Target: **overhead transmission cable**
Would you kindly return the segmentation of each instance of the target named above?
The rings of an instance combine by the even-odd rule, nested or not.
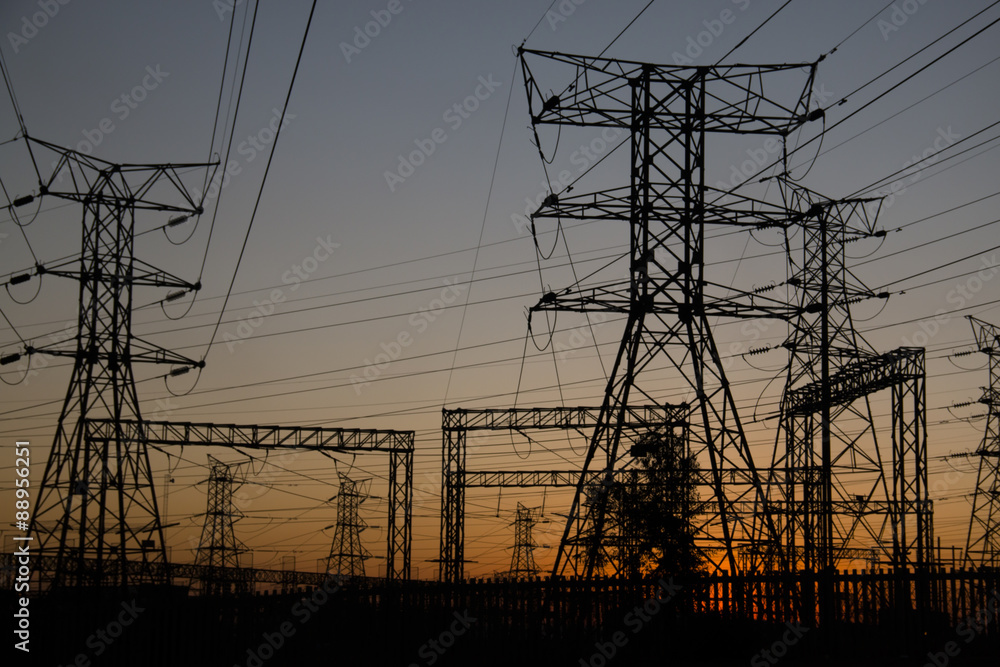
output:
[[[220,325],[238,273],[256,217],[273,160],[284,123],[280,123],[274,133],[274,138],[250,218],[230,284],[225,297],[218,321],[204,353],[202,361],[206,358],[213,344]],[[282,109],[281,118],[285,117],[301,62],[310,28],[316,8],[317,0],[313,0],[288,89]],[[254,21],[255,23],[257,6],[255,3]],[[251,27],[251,37],[253,28]]]

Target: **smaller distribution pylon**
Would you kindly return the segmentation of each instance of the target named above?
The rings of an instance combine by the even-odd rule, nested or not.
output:
[[[364,481],[354,481],[344,474],[339,472],[340,490],[336,497],[338,501],[335,532],[327,562],[327,574],[348,578],[365,577],[365,562],[372,556],[362,545],[360,533],[369,526],[360,516],[360,505],[368,496],[362,490]]]
[[[508,576],[514,579],[536,576],[539,572],[534,557],[534,550],[538,548],[532,534],[534,525],[540,522],[540,510],[536,508],[529,508],[519,502],[517,506],[515,520],[513,524],[515,528],[515,539],[510,568]]]
[[[221,595],[250,592],[250,582],[240,575],[240,555],[249,549],[235,537],[234,523],[244,515],[233,506],[233,494],[246,480],[238,465],[229,465],[209,455],[211,469],[208,484],[208,498],[204,525],[194,565],[205,567],[206,573],[200,582],[202,595]]]

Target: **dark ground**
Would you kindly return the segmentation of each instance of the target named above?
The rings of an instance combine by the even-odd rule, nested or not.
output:
[[[595,633],[565,627],[557,637],[534,619],[489,626],[490,610],[428,610],[421,612],[363,608],[337,595],[318,603],[309,594],[251,597],[235,601],[187,597],[182,589],[166,594],[161,590],[97,595],[93,592],[31,599],[31,655],[10,651],[15,659],[3,665],[171,667],[309,667],[316,665],[482,666],[529,667],[533,665],[583,667],[689,665],[693,667],[814,667],[897,667],[1000,666],[1000,639],[995,632],[981,634],[968,643],[948,626],[925,629],[916,637],[894,627],[839,627],[835,633],[768,623],[727,621],[707,616],[678,617],[667,608],[641,625],[625,611]],[[949,641],[954,641],[955,658],[944,653]],[[5,607],[14,610],[9,595]]]

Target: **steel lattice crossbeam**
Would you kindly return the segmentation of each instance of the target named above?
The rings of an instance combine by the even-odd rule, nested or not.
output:
[[[409,579],[411,559],[412,477],[414,445],[414,431],[375,430],[281,426],[170,422],[146,422],[99,420],[88,420],[88,437],[95,441],[106,440],[119,431],[123,437],[141,439],[151,445],[216,446],[271,450],[296,449],[337,453],[382,452],[390,454],[387,556],[387,579]]]
[[[494,431],[540,429],[594,429],[600,419],[601,407],[554,407],[549,408],[464,409],[442,410],[443,463],[440,561],[440,577],[441,581],[456,582],[462,580],[464,575],[465,489],[469,487],[508,486],[569,486],[591,483],[597,479],[597,474],[580,471],[511,471],[479,472],[466,470],[468,431]],[[622,428],[638,432],[659,426],[685,429],[689,410],[687,405],[648,405],[631,407],[623,414]]]
[[[885,354],[862,358],[845,364],[824,383],[818,380],[785,393],[786,418],[796,437],[788,439],[796,449],[813,451],[814,415],[826,406],[843,408],[880,390],[892,389],[892,470],[888,500],[873,498],[874,490],[855,501],[867,509],[862,513],[851,510],[851,501],[838,500],[834,494],[846,492],[831,476],[831,493],[823,508],[817,505],[816,487],[823,483],[819,465],[805,452],[791,451],[785,480],[788,489],[784,503],[790,509],[785,524],[785,549],[800,558],[806,569],[827,567],[831,564],[822,560],[840,554],[860,526],[865,528],[867,537],[879,542],[886,538],[887,559],[895,568],[926,567],[932,557],[933,527],[933,507],[928,494],[926,424],[925,355],[924,348],[899,348]],[[821,531],[814,519],[822,514],[850,517],[840,536],[842,543],[837,543],[832,532],[826,541],[820,539]],[[862,517],[882,516],[888,523],[889,535],[882,536],[883,528]],[[856,465],[842,453],[833,460],[844,466]],[[801,487],[803,496],[798,498],[795,487]]]
[[[865,396],[907,381],[924,379],[924,348],[908,348],[904,347],[873,357],[858,360],[847,365],[830,377],[831,405],[845,405]],[[822,404],[822,388],[817,381],[788,392],[787,410],[792,414],[805,415],[817,412]]]

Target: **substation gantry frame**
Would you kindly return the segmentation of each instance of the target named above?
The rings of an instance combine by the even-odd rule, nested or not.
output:
[[[468,432],[494,431],[563,430],[591,430],[597,425],[601,412],[601,407],[544,407],[495,409],[442,409],[442,438],[443,452],[440,563],[440,580],[447,582],[458,582],[464,580],[465,548],[465,493],[468,488],[576,487],[581,483],[589,489],[606,482],[606,477],[594,471],[566,470],[467,470]],[[670,429],[686,440],[688,406],[631,406],[622,413],[617,426],[623,437],[634,442],[649,430],[661,427]]]
[[[412,500],[414,431],[405,431],[289,426],[245,425],[157,421],[153,422],[121,422],[118,426],[126,437],[135,438],[154,446],[193,446],[275,451],[312,451],[330,454],[380,453],[389,455],[388,482],[389,486],[388,523],[386,551],[386,579],[403,580],[410,578],[412,535]],[[115,424],[106,420],[92,420],[88,423],[90,439],[98,443],[107,440],[115,430]]]

